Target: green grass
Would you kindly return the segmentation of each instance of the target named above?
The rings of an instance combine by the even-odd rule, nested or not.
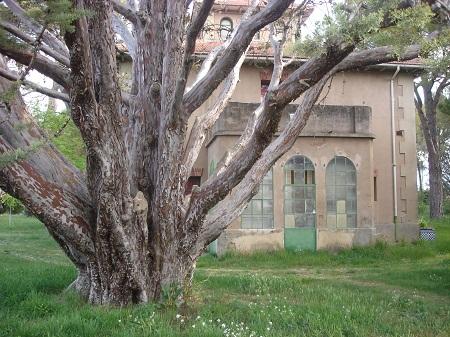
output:
[[[207,255],[200,259],[194,281],[190,306],[182,311],[157,304],[120,309],[89,306],[82,302],[75,294],[63,292],[76,275],[74,269],[41,224],[33,218],[14,217],[12,226],[8,225],[7,217],[0,215],[0,337],[99,336],[234,336],[324,336],[328,337],[375,336],[450,336],[450,218],[434,223],[439,239],[434,243],[401,244],[390,246],[383,244],[333,253],[321,252],[279,252],[267,254],[259,253],[244,255],[231,254],[218,258]]]

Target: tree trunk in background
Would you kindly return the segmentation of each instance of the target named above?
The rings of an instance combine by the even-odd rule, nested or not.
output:
[[[433,153],[429,153],[428,158],[429,183],[430,187],[429,194],[430,216],[432,218],[438,218],[442,217],[443,213],[443,190],[442,169],[440,160],[440,156]]]
[[[422,194],[423,192],[423,165],[421,161],[417,157],[417,166],[419,181],[419,190]]]
[[[448,84],[447,79],[442,80],[435,77],[430,77],[426,74],[418,85],[415,86],[415,102],[417,111],[420,119],[420,123],[428,154],[428,167],[430,191],[429,196],[430,218],[440,218],[443,214],[443,183],[442,174],[441,155],[439,138],[437,120],[437,108],[444,89]],[[417,90],[420,86],[423,91],[423,100],[421,93]],[[434,91],[433,86],[438,83],[438,88]]]

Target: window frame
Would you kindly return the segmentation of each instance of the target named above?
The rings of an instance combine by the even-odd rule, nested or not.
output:
[[[291,157],[285,164],[283,170],[283,181],[284,223],[284,228],[317,228],[317,210],[316,169],[313,161],[308,156],[298,154]],[[296,212],[294,204],[291,204],[289,212],[287,200],[292,202],[292,200],[304,200],[304,206],[302,211]],[[295,162],[296,158],[301,158],[304,160],[296,169],[288,168],[288,165],[297,165]],[[297,226],[296,221],[296,217],[299,217],[302,216],[304,220],[304,225],[301,226]],[[292,215],[294,219],[293,227],[289,225],[286,220],[288,215]],[[302,172],[301,176],[303,177],[301,182],[296,182],[296,172]],[[296,198],[294,195],[303,189],[303,198]],[[311,184],[307,182],[308,172],[313,172],[311,180]],[[313,218],[312,224],[308,224],[308,218]],[[292,189],[290,194],[287,192],[288,188]],[[308,197],[309,190],[312,194],[311,197]],[[312,207],[312,212],[307,210]],[[309,164],[312,170],[307,168]]]
[[[356,166],[354,164],[352,160],[344,156],[334,156],[328,163],[325,174],[326,174],[325,184],[326,198],[326,224],[328,228],[335,229],[349,229],[358,227],[357,193],[358,183]],[[344,160],[344,170],[336,169],[341,164],[337,164],[338,159],[340,161]],[[338,180],[343,179],[345,174],[345,184]],[[341,225],[344,220],[343,215],[345,215],[345,225]],[[343,193],[345,194],[345,198],[339,197]],[[349,181],[349,176],[352,176],[350,183]],[[333,222],[329,221],[334,217]],[[350,224],[349,219],[353,219]]]
[[[234,29],[234,24],[233,20],[229,17],[223,17],[222,19],[221,17],[219,28],[219,39],[222,41],[226,41],[231,35]],[[228,26],[225,28],[224,22],[229,22],[230,26]],[[222,33],[226,31],[227,32],[227,36],[224,38],[222,34]]]
[[[242,212],[240,216],[240,230],[272,230],[275,228],[274,217],[274,196],[273,173],[273,169],[270,169],[264,177],[259,185],[259,189],[257,194],[251,199],[245,208]],[[271,213],[264,215],[264,201],[269,200],[272,202]],[[256,202],[260,203],[261,213],[253,213],[253,203],[257,203]],[[264,191],[264,186],[271,186],[270,198],[265,198]],[[243,227],[243,218],[251,218],[251,227]],[[260,227],[253,226],[256,221],[255,220],[256,216],[257,217],[261,218]],[[264,227],[264,219],[270,219],[271,227]],[[270,172],[270,183],[265,183],[266,178]],[[250,206],[250,212],[246,211]],[[257,198],[259,194],[262,197]]]

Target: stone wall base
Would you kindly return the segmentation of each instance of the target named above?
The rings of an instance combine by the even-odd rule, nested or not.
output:
[[[373,245],[377,241],[395,242],[396,241],[405,241],[409,242],[418,240],[419,234],[419,226],[415,223],[403,223],[395,225],[391,224],[379,224],[372,228],[353,228],[339,229],[317,228],[316,248],[320,250],[334,250],[347,249],[352,247]],[[213,245],[215,254],[222,255],[227,252],[236,251],[234,252],[248,253],[258,251],[271,251],[284,249],[284,229],[261,230],[228,229],[221,235]]]

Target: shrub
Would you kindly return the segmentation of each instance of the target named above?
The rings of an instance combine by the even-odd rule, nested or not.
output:
[[[448,196],[444,199],[443,210],[443,211],[445,215],[450,215],[450,196]]]
[[[21,212],[25,209],[24,208],[23,204],[17,199],[10,195],[6,193],[2,195],[0,200],[2,205],[5,212],[9,212],[10,209],[12,213],[16,214]]]

